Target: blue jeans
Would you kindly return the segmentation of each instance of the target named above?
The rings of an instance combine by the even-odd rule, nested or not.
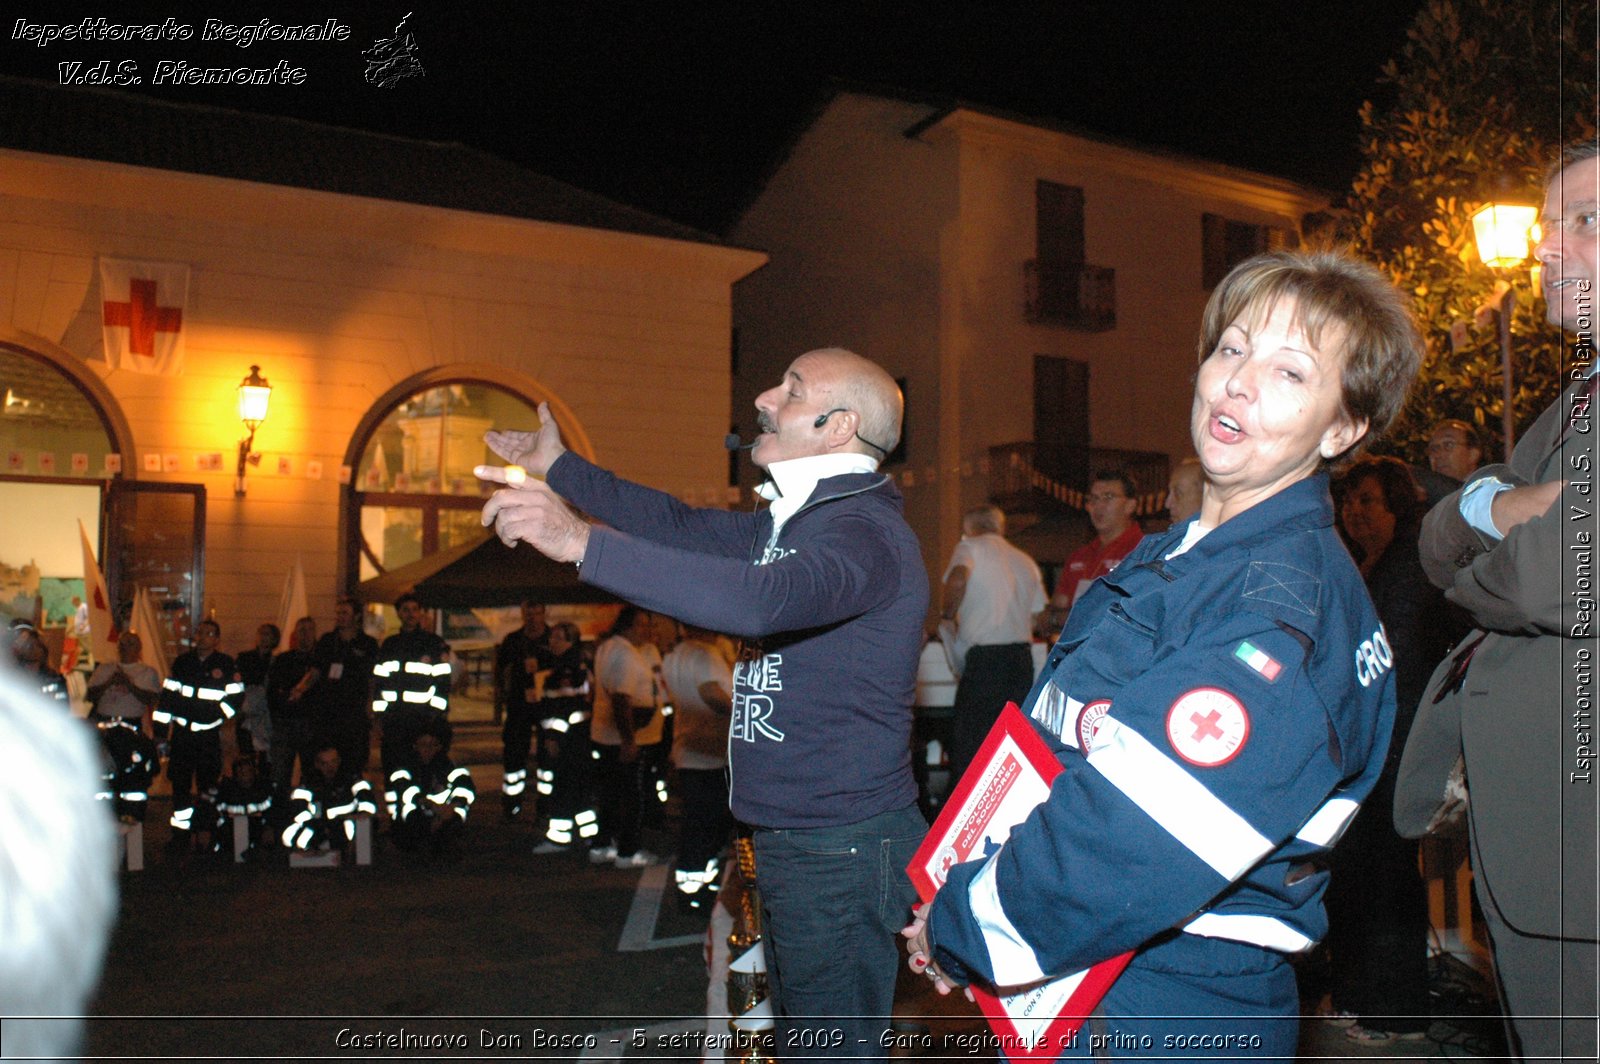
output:
[[[807,829],[757,829],[754,834],[758,890],[761,897],[769,989],[776,1019],[776,1054],[779,1058],[834,1057],[882,1060],[888,1056],[881,1039],[889,1024],[901,952],[897,932],[908,923],[915,892],[904,870],[928,826],[915,805],[850,825]]]

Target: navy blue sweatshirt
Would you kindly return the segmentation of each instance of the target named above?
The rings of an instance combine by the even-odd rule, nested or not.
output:
[[[901,496],[888,476],[852,473],[821,480],[804,506],[785,523],[773,549],[767,549],[773,523],[768,511],[752,514],[692,508],[661,492],[623,481],[568,451],[551,466],[547,480],[554,490],[611,527],[594,528],[580,570],[582,579],[643,607],[743,639],[735,681],[729,743],[732,811],[741,821],[762,828],[841,826],[911,805],[917,797],[909,756],[915,676],[929,599],[926,571],[916,538],[903,518]]]

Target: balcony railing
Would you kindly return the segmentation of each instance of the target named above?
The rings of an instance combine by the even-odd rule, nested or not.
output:
[[[1090,331],[1108,331],[1116,326],[1115,272],[1113,268],[1082,264],[1041,263],[1038,259],[1024,262],[1025,314],[1027,322]]]
[[[1059,454],[1047,470],[1036,463],[1036,444],[1030,440],[993,446],[989,450],[989,498],[1008,512],[1052,513],[1085,509],[1084,493],[1090,476],[1101,470],[1122,471],[1132,478],[1139,490],[1137,516],[1148,517],[1163,513],[1171,458],[1164,453],[1112,448],[1073,448]]]

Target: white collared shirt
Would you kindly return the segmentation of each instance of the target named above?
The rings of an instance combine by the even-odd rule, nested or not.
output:
[[[774,523],[769,545],[775,542],[782,527],[808,500],[821,479],[854,473],[872,473],[878,469],[878,459],[858,452],[837,452],[774,462],[766,468],[768,480],[757,487],[756,493],[771,503],[770,510]]]

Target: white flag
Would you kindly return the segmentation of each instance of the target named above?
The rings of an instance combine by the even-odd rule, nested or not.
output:
[[[141,635],[141,661],[154,668],[163,677],[167,676],[169,668],[166,652],[163,628],[149,588],[140,587],[135,595],[131,623],[132,629]]]
[[[103,333],[106,362],[112,368],[152,374],[177,375],[183,371],[184,329],[190,270],[188,264],[121,260],[100,258]]]
[[[78,519],[82,549],[85,592],[84,598],[89,614],[89,645],[96,662],[116,662],[118,657],[112,637],[113,621],[109,595],[103,573],[99,567],[83,521]]]
[[[286,648],[292,648],[292,634],[294,625],[303,617],[307,616],[308,612],[302,557],[298,556],[287,577],[280,600],[278,624],[283,640],[282,645]]]

